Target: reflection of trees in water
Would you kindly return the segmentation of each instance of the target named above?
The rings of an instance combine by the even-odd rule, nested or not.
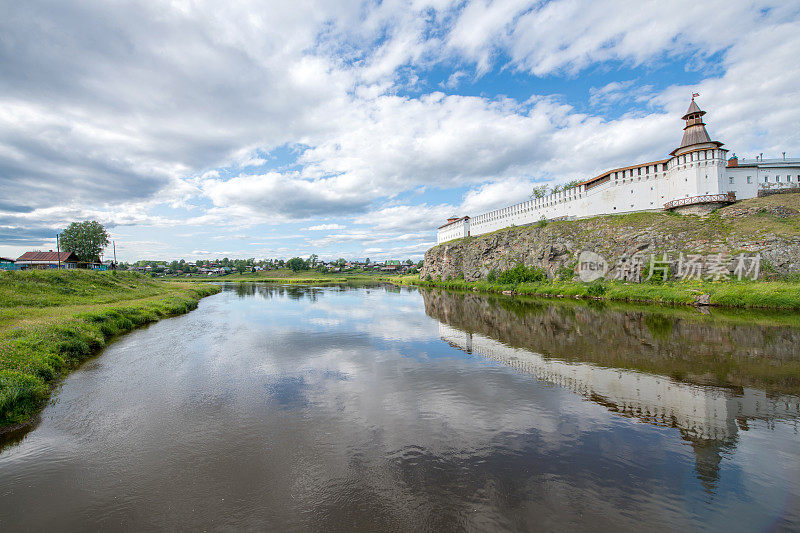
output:
[[[318,286],[286,283],[280,284],[249,282],[240,282],[223,284],[224,290],[230,290],[236,293],[241,298],[258,295],[265,299],[280,297],[298,301],[305,300],[316,303],[320,294],[326,291],[344,292],[358,290],[379,290],[385,292],[399,293],[403,291],[408,292],[416,289],[401,287],[386,283],[357,281],[345,283],[329,284]]]
[[[234,292],[241,298],[259,296],[266,300],[274,298],[286,298],[291,300],[317,302],[320,294],[326,291],[343,292],[358,290],[379,290],[385,292],[393,292],[410,291],[411,289],[398,287],[391,284],[359,281],[346,283],[318,286],[295,284],[279,284],[248,282],[241,282],[224,284],[223,288]]]
[[[774,375],[753,376],[750,384],[766,382],[778,387],[787,371],[782,365],[796,368],[798,356],[793,347],[800,339],[800,332],[792,328],[719,323],[711,321],[695,322],[632,308],[596,308],[580,305],[567,305],[426,290],[423,294],[427,314],[439,320],[442,339],[456,347],[500,362],[573,391],[619,415],[678,429],[694,450],[696,475],[707,492],[714,493],[718,480],[722,456],[736,448],[738,432],[748,430],[747,419],[800,418],[800,399],[793,396],[770,398],[761,390],[731,386],[730,379],[741,380],[740,373],[747,377],[748,361],[763,359],[754,368],[774,368]],[[711,380],[721,381],[727,388],[683,384],[667,377],[677,373],[696,383]],[[627,369],[645,370],[649,373],[633,372]]]
[[[235,285],[234,290],[237,295],[241,298],[248,296],[252,296],[256,294],[256,287],[253,283],[248,283],[240,282]]]

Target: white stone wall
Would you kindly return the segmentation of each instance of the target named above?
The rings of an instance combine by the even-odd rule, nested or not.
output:
[[[665,204],[673,200],[703,195],[735,192],[737,200],[755,197],[759,188],[766,185],[783,187],[800,185],[800,160],[760,161],[758,167],[727,167],[727,151],[709,143],[680,152],[666,161],[652,162],[629,168],[608,172],[592,184],[578,186],[543,198],[533,199],[472,217],[467,222],[459,221],[440,228],[437,235],[437,244],[471,235],[481,235],[508,227],[534,224],[542,220],[573,219],[604,215],[663,209]]]
[[[462,220],[455,221],[440,228],[437,233],[437,244],[441,244],[443,242],[465,237],[470,235],[470,219],[460,219]]]

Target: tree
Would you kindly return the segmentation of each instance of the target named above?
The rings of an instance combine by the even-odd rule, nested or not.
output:
[[[61,246],[65,251],[74,252],[82,262],[88,263],[98,260],[100,255],[105,247],[109,244],[108,234],[105,229],[98,221],[87,221],[78,223],[76,222],[71,223],[61,234],[60,239]]]
[[[367,257],[365,260],[365,264],[368,265],[371,263],[370,258]]]
[[[298,257],[293,257],[286,262],[286,266],[292,270],[293,272],[297,272],[301,270],[305,270],[308,268],[306,262],[302,258]]]
[[[538,186],[533,187],[531,198],[537,198],[535,199],[546,197],[549,193],[549,187],[546,183]]]
[[[318,260],[318,255],[314,254],[311,254],[308,260],[309,265],[313,268],[316,264]]]

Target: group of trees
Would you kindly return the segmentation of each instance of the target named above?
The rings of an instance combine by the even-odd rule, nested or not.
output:
[[[577,186],[581,182],[577,180],[573,180],[564,184],[557,184],[553,185],[545,184],[538,185],[533,187],[530,197],[532,199],[539,199],[555,193],[561,192]]]

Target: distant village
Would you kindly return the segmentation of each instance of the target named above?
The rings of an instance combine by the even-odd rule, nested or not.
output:
[[[373,272],[393,274],[416,274],[422,266],[422,261],[415,263],[409,259],[405,261],[391,260],[380,262],[339,259],[334,261],[323,261],[312,255],[309,259],[293,258],[288,260],[278,259],[257,260],[253,258],[244,260],[223,258],[214,260],[181,261],[140,261],[131,264],[121,263],[117,268],[152,274],[158,276],[222,276],[234,273],[240,274],[284,269],[314,271],[321,273],[352,273]]]
[[[131,263],[97,259],[92,262],[81,262],[74,252],[50,251],[28,251],[16,259],[0,257],[0,270],[55,269],[68,269],[117,270],[142,272],[157,277],[223,276],[234,273],[240,274],[285,269],[311,271],[322,273],[361,273],[410,274],[418,273],[422,265],[422,260],[416,263],[411,260],[388,260],[381,262],[373,262],[368,258],[364,261],[340,259],[333,261],[324,261],[313,255],[306,259],[296,257],[288,260],[280,259],[216,259],[189,261],[182,260],[166,261],[144,260]]]

